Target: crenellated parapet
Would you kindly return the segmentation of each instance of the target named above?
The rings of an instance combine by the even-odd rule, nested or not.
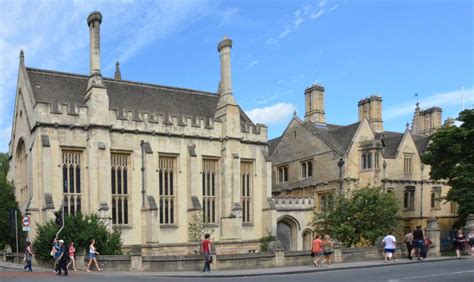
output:
[[[314,199],[310,197],[273,197],[272,200],[274,203],[277,211],[282,211],[286,210],[297,211],[311,210],[314,209]]]

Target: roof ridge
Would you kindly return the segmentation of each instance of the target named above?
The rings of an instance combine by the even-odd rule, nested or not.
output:
[[[185,92],[191,92],[194,94],[204,95],[217,97],[216,93],[180,87],[167,86],[156,84],[143,82],[139,82],[126,80],[117,80],[113,78],[105,77],[104,76],[104,80],[113,83],[125,84],[132,85],[136,85],[153,88],[158,88],[171,90],[175,90]],[[89,79],[89,76],[85,75],[72,73],[49,70],[40,69],[36,68],[26,67],[26,70],[36,72],[69,77],[73,77],[85,79]]]

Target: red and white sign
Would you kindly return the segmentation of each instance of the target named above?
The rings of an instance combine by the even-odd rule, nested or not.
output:
[[[24,226],[29,226],[30,224],[30,217],[28,216],[24,216],[22,220],[23,227]]]

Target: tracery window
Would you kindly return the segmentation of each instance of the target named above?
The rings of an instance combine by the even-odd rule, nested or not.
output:
[[[301,177],[304,178],[308,178],[312,177],[313,171],[313,165],[312,160],[306,160],[308,161],[301,162]]]
[[[253,166],[252,162],[241,162],[241,196],[242,218],[242,223],[252,223],[252,192],[253,186],[252,181],[253,177],[252,176]]]
[[[278,183],[281,183],[288,182],[288,166],[280,166],[282,167],[278,167]]]
[[[120,154],[116,153],[111,155],[111,178],[112,200],[112,223],[120,225],[121,224],[129,224],[129,154]]]
[[[215,224],[217,216],[217,193],[218,189],[217,172],[217,168],[218,160],[203,160],[202,179],[203,210],[203,222],[206,223]]]
[[[176,191],[175,186],[176,157],[160,156],[159,161],[159,180],[160,214],[160,224],[175,224],[175,219]]]
[[[62,151],[62,164],[63,186],[63,208],[65,214],[70,214],[75,215],[81,211],[81,202],[82,198],[81,185],[81,166],[82,152],[78,151]]]

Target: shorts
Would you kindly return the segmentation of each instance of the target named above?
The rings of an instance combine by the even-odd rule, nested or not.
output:
[[[412,242],[413,248],[417,249],[415,248],[420,248],[420,249],[424,248],[424,244],[423,240],[415,240]]]
[[[395,253],[395,249],[388,248],[384,248],[384,253],[393,253],[391,254]]]
[[[321,252],[312,252],[312,257],[319,257],[323,255],[323,253]]]
[[[74,256],[69,256],[70,259],[74,259]]]
[[[96,258],[96,255],[92,253],[89,253],[89,259],[93,259]]]
[[[327,252],[323,252],[324,257],[325,256],[329,256],[333,254],[333,251],[329,251]]]

